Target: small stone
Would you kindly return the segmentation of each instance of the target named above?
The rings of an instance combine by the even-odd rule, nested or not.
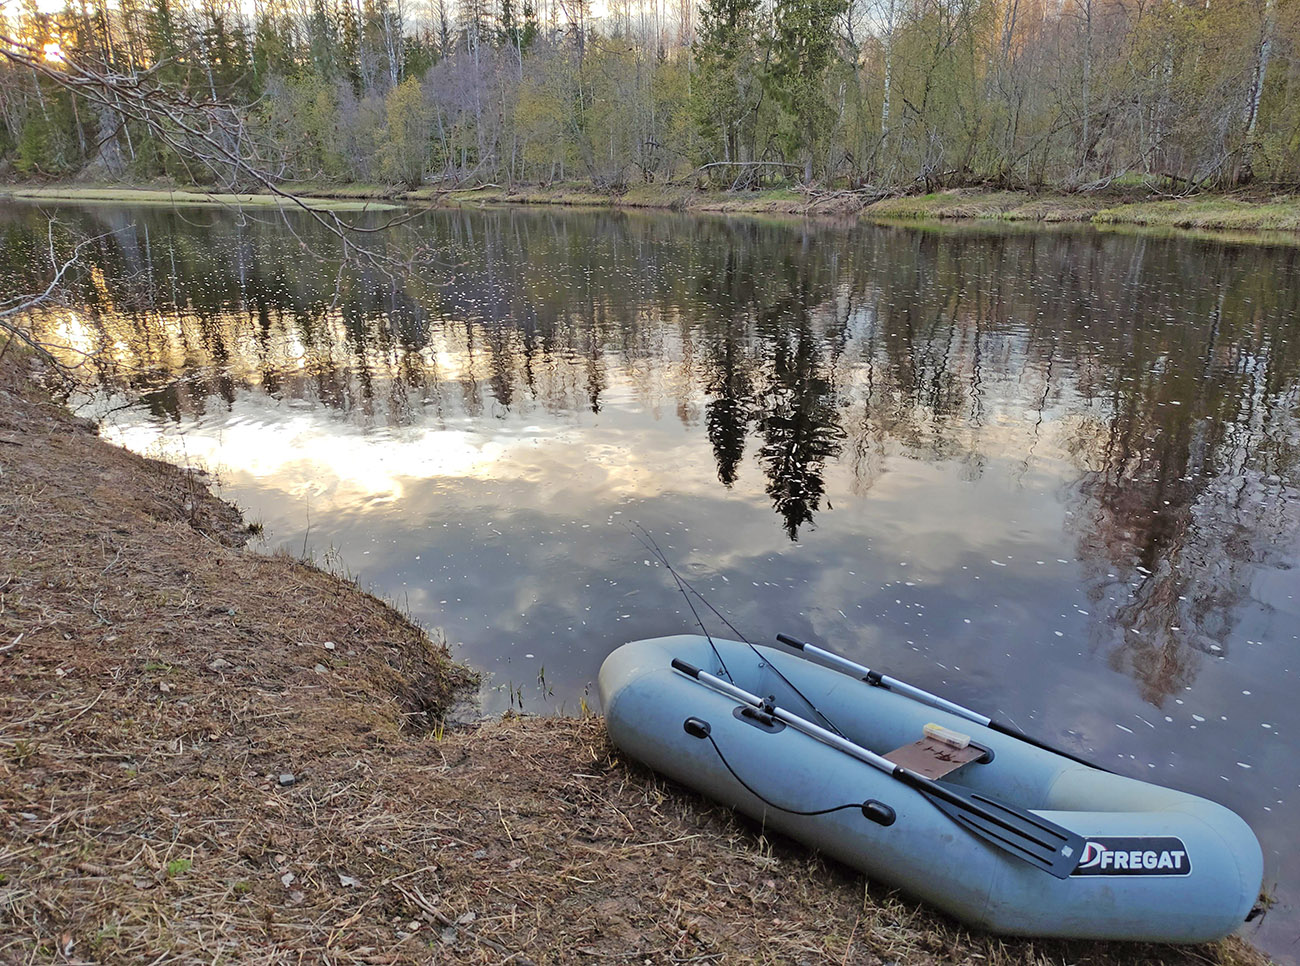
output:
[[[314,667],[314,671],[319,674],[327,673],[327,668],[323,665],[318,663]]]
[[[296,776],[292,773],[283,773],[278,776],[278,781],[280,786],[285,787],[290,786],[296,783]]]
[[[208,665],[209,669],[216,671],[230,669],[234,667],[232,663],[227,661],[222,658],[217,658]]]
[[[337,645],[332,641],[325,641],[322,646],[327,650],[333,651]]]
[[[286,872],[279,878],[283,886],[287,888],[296,880],[296,875],[292,872]]]

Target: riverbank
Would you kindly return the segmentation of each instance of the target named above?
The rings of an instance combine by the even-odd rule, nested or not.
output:
[[[1234,194],[1201,194],[1185,198],[1155,198],[1133,187],[1086,194],[965,189],[876,199],[876,195],[849,191],[806,192],[785,188],[748,192],[702,191],[679,185],[635,185],[616,192],[600,191],[589,185],[511,186],[487,185],[464,189],[422,188],[411,192],[384,185],[350,185],[290,184],[285,189],[311,200],[314,206],[336,210],[385,210],[401,205],[465,206],[472,205],[538,205],[659,209],[706,213],[815,215],[853,217],[882,222],[991,221],[1029,223],[1086,223],[1111,226],[1125,225],[1198,231],[1269,232],[1300,232],[1300,195],[1256,190]],[[120,186],[61,185],[57,186],[16,186],[0,189],[0,198],[94,203],[253,206],[274,207],[285,203],[274,195],[207,195],[196,191]]]
[[[243,550],[250,527],[195,474],[112,447],[31,383],[35,365],[11,347],[0,366],[0,962],[332,963],[529,962],[1015,964],[1259,966],[1264,959],[1239,939],[1192,948],[1001,940],[975,935],[793,845],[765,840],[758,829],[622,760],[606,741],[599,719],[508,718],[458,730],[443,725],[473,676],[418,627],[353,584],[291,558]]]
[[[1130,187],[1089,194],[961,189],[918,195],[904,195],[876,200],[876,194],[846,191],[807,192],[786,188],[747,192],[698,191],[684,186],[637,185],[618,192],[601,192],[584,185],[488,187],[442,193],[429,188],[397,196],[405,200],[458,205],[517,204],[664,209],[705,213],[771,214],[853,216],[872,221],[980,221],[1066,223],[1143,226],[1202,231],[1245,231],[1300,232],[1300,196],[1289,194],[1198,195],[1179,199],[1152,200],[1147,193]],[[304,194],[345,198],[316,186],[304,186]]]
[[[119,185],[81,185],[29,186],[17,185],[0,188],[0,200],[7,198],[24,201],[67,202],[82,204],[123,204],[154,205],[185,208],[196,207],[263,208],[297,207],[296,201],[270,193],[208,193],[193,189],[140,187]],[[334,198],[321,195],[312,197],[312,208],[333,211],[396,211],[400,206],[376,196],[349,198]]]

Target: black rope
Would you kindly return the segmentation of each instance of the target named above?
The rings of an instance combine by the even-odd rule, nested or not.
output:
[[[840,805],[823,809],[806,811],[789,808],[776,804],[751,786],[738,774],[728,761],[711,734],[705,736],[730,774],[744,788],[770,808],[789,814],[800,816],[817,816],[850,809],[862,810],[863,803],[857,802]]]

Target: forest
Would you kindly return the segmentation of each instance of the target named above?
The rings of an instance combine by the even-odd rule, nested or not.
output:
[[[613,192],[638,184],[672,182],[735,189],[787,184],[852,190],[873,186],[1043,186],[1080,190],[1135,183],[1170,191],[1300,182],[1300,0],[701,0],[410,0],[70,0],[60,9],[27,0],[23,8],[0,3],[0,173],[21,179],[210,184],[223,178],[167,136],[168,124],[184,130],[188,112],[220,105],[240,116],[239,135],[274,182],[405,187],[582,182]],[[122,92],[164,109],[147,115],[122,104]],[[99,97],[83,96],[86,77],[98,82]]]

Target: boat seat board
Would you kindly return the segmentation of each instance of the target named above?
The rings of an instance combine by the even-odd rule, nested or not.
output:
[[[985,750],[974,745],[958,748],[927,736],[913,743],[903,746],[883,756],[894,763],[932,780],[940,779],[970,762],[983,757]]]

